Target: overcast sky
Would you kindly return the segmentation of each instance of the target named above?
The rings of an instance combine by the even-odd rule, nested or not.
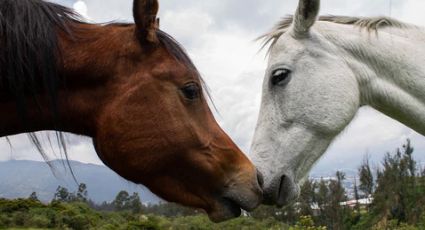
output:
[[[160,5],[161,28],[175,37],[186,48],[205,79],[211,91],[218,110],[217,119],[226,131],[245,152],[249,152],[250,142],[254,131],[260,103],[261,88],[266,62],[264,52],[258,52],[261,44],[253,40],[271,28],[281,17],[293,13],[297,4],[296,0],[161,0]],[[416,148],[416,157],[425,160],[425,138],[395,121],[368,108],[363,108],[355,120],[334,143],[315,168],[316,172],[348,168],[356,168],[365,153],[369,153],[375,161],[379,162],[383,155],[399,146],[408,138],[412,139],[413,144]],[[401,20],[425,26],[425,0],[359,0],[355,1],[341,0],[322,0],[321,14],[361,16],[391,16]],[[122,21],[128,22],[132,21],[132,0],[87,0],[78,2],[73,0],[53,0],[59,3],[76,9],[94,22]],[[40,156],[29,143],[25,135],[11,137],[13,146],[12,151],[5,140],[0,140],[0,160],[21,159],[41,160]],[[101,164],[93,149],[90,139],[69,135],[70,158],[78,161]],[[57,157],[51,154],[52,159]]]

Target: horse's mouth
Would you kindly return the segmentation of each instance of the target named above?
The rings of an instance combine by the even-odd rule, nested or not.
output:
[[[221,198],[217,203],[215,209],[208,213],[210,220],[217,223],[229,220],[240,216],[242,212],[240,205],[236,202],[230,199],[226,198]]]
[[[259,184],[255,184],[251,186],[245,186],[231,187],[222,193],[220,197],[216,198],[213,206],[212,211],[208,212],[210,219],[214,222],[220,222],[241,216],[242,210],[252,211],[259,206],[262,202],[263,196],[263,192],[260,186],[261,182],[259,179]]]

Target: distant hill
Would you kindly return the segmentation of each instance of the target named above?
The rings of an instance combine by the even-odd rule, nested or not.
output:
[[[71,192],[76,190],[77,186],[70,174],[68,169],[64,166],[62,161],[52,161],[55,171],[56,177],[46,163],[34,161],[7,161],[5,162],[0,162],[0,197],[9,199],[20,198],[27,198],[32,192],[36,192],[40,200],[45,202],[50,201],[53,197],[57,187],[60,186],[68,188]],[[86,183],[90,199],[98,203],[105,201],[112,201],[120,190],[127,190],[129,193],[138,192],[143,203],[157,203],[161,200],[144,187],[127,181],[118,176],[115,172],[106,167],[92,164],[86,164],[73,161],[69,161],[79,183]]]

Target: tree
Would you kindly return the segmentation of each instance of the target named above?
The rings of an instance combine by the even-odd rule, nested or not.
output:
[[[321,179],[318,186],[318,192],[316,197],[319,208],[321,213],[323,212],[326,205],[327,205],[329,195],[329,189],[326,181],[322,178]]]
[[[354,178],[354,197],[356,201],[355,209],[358,215],[359,213],[360,215],[360,205],[359,203],[360,197],[358,192],[357,179],[358,178]]]
[[[138,193],[134,192],[129,198],[126,205],[125,206],[134,213],[140,213],[142,210],[142,204]]]
[[[112,204],[117,211],[122,211],[126,209],[126,205],[128,204],[129,199],[129,195],[127,191],[120,191],[117,195]]]
[[[52,200],[57,201],[64,202],[68,202],[70,198],[70,194],[67,188],[60,186],[58,186],[57,190],[56,188],[56,193],[54,195],[54,199]]]
[[[407,167],[408,167],[411,178],[416,176],[417,167],[416,169],[416,162],[413,158],[413,155],[414,149],[411,145],[411,141],[408,138],[405,145],[403,145],[404,154],[404,158],[407,163]]]
[[[397,149],[395,154],[387,153],[382,164],[383,165],[383,169],[379,171],[377,182],[377,188],[374,194],[373,209],[373,214],[384,219],[395,220],[399,223],[409,221],[414,222],[419,219],[424,210],[423,205],[424,199],[423,188],[419,182],[421,180],[416,177],[417,173],[416,161],[413,158],[413,150],[409,139],[402,149]]]
[[[373,176],[370,164],[370,158],[367,154],[364,158],[362,163],[358,171],[359,171],[359,178],[360,182],[359,187],[360,191],[362,191],[365,196],[365,197],[369,197],[372,193],[373,195],[375,185]]]
[[[36,192],[32,192],[29,197],[29,199],[35,201],[39,201],[38,197],[37,196]]]
[[[87,188],[86,184],[82,183],[81,183],[78,188],[78,189],[77,193],[76,198],[78,202],[87,202],[88,198],[88,195]]]
[[[317,192],[314,199],[316,200],[320,211],[318,218],[316,218],[316,222],[320,225],[326,225],[330,229],[348,229],[353,221],[352,216],[351,209],[341,204],[347,200],[346,192],[344,186],[345,175],[343,172],[337,171],[335,175],[335,178],[328,180],[321,179],[318,185],[318,189],[313,189]]]
[[[346,206],[342,206],[341,203],[347,200],[345,189],[343,185],[343,181],[345,180],[345,175],[343,172],[337,171],[335,177],[336,175],[336,180],[331,180],[329,184],[329,203],[326,207],[325,213],[328,217],[328,219],[332,220],[331,229],[345,229],[344,224],[344,220],[348,210],[347,211]]]
[[[301,186],[299,201],[300,207],[300,214],[303,216],[313,216],[314,212],[313,214],[312,205],[316,204],[316,199],[315,192],[317,185],[313,180],[307,179]]]
[[[319,217],[318,222],[321,224],[329,226],[331,221],[329,221],[327,214],[326,216],[326,211],[329,204],[329,189],[327,181],[325,181],[322,177],[318,185],[318,190],[316,196],[317,203],[319,210]]]

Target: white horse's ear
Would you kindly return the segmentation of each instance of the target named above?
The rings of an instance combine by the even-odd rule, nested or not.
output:
[[[312,26],[313,26],[317,19],[319,13],[320,5],[320,0],[299,0],[299,4],[297,10],[293,19],[293,28],[295,35],[302,36],[308,33],[308,32]]]

